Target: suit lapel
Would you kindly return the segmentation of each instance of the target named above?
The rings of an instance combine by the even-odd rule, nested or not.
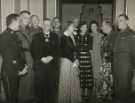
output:
[[[68,41],[69,39],[68,44],[71,49],[73,49],[75,48],[75,46],[71,37],[68,37]]]

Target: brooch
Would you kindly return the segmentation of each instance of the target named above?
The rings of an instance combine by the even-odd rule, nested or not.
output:
[[[44,35],[45,40],[44,38],[45,43],[46,42],[47,42],[51,41],[49,40],[50,36],[48,35]]]

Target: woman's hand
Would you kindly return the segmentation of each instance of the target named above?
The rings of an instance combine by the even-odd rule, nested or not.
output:
[[[77,59],[76,59],[73,64],[73,67],[78,68],[79,64],[79,60]]]
[[[78,67],[79,67],[79,60],[77,60],[79,59],[75,60],[73,64],[73,68],[75,68],[77,72],[74,73],[78,76],[80,73],[80,71]]]

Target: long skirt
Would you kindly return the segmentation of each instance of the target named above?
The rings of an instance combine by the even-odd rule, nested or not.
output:
[[[77,68],[73,68],[73,63],[69,60],[64,58],[62,59],[61,60],[60,73],[59,88],[58,102],[61,103],[80,103],[81,101],[81,91],[79,79],[79,74]]]
[[[103,62],[102,66],[101,64],[100,72],[100,76],[101,78],[99,80],[95,81],[95,88],[96,96],[102,99],[106,99],[111,100],[113,95],[113,81],[112,72],[111,68],[112,70],[111,62]]]

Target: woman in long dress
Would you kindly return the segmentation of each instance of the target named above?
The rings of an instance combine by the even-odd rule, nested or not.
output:
[[[80,77],[80,81],[82,92],[82,101],[85,103],[87,101],[89,101],[87,100],[92,97],[89,96],[91,96],[93,88],[93,82],[94,84],[93,77],[92,62],[91,58],[92,42],[92,38],[89,34],[88,31],[88,27],[86,23],[84,22],[82,22],[79,27],[79,32],[80,30],[78,38],[79,59],[79,63]]]
[[[26,103],[33,102],[34,100],[34,87],[32,86],[34,86],[33,82],[34,84],[34,79],[33,75],[34,77],[33,70],[33,59],[31,55],[30,48],[31,41],[30,28],[29,26],[30,22],[30,13],[27,11],[22,11],[20,14],[20,31],[18,32],[18,36],[22,43],[23,49],[24,49],[25,59],[28,66],[27,72],[28,70],[27,74],[24,75],[20,77],[19,90],[19,95],[18,93],[19,101],[21,103]]]
[[[61,56],[62,56],[60,68],[60,74],[59,87],[59,91],[58,102],[61,103],[80,103],[81,101],[81,92],[80,87],[79,76],[78,65],[79,65],[78,61],[77,57],[78,58],[77,54],[78,54],[77,52],[76,41],[73,34],[74,30],[74,26],[73,22],[69,21],[67,24],[66,30],[65,30],[64,34],[61,39],[62,39],[61,42]]]
[[[98,33],[98,23],[95,21],[93,21],[90,23],[91,35],[93,38],[93,43],[92,58],[92,63],[94,78],[94,93],[97,97],[98,93],[98,86],[100,78],[100,68],[102,63],[101,54],[101,47],[102,35],[99,31]]]
[[[100,98],[103,99],[110,100],[112,99],[113,91],[113,82],[112,67],[112,52],[115,39],[116,34],[112,31],[113,29],[111,22],[107,20],[105,20],[104,22],[103,20],[102,26],[102,30],[104,34],[107,34],[103,37],[102,42],[102,65],[100,70],[101,78],[100,82],[101,84],[99,88],[100,88]]]

